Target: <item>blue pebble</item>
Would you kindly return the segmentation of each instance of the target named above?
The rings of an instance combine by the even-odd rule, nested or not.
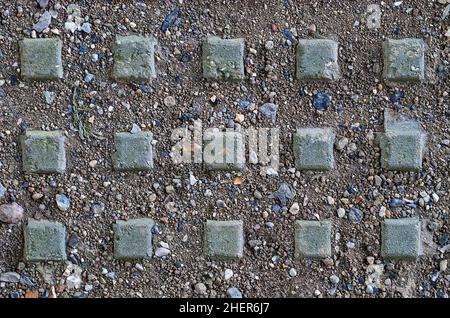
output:
[[[0,199],[4,198],[5,195],[7,190],[0,182]]]
[[[33,281],[28,277],[24,275],[21,275],[20,280],[20,284],[25,285],[31,287],[35,285]]]
[[[93,81],[95,77],[93,74],[89,73],[87,73],[84,78],[84,81],[87,83],[89,83]]]
[[[162,32],[164,32],[164,33],[168,30],[170,26],[174,24],[180,11],[180,10],[181,9],[177,8],[171,12],[170,13],[164,20],[161,27]]]
[[[392,208],[399,207],[403,205],[405,203],[404,200],[396,198],[392,198],[390,201],[389,206]]]
[[[250,106],[251,102],[247,100],[242,100],[239,102],[239,106],[244,109],[246,109]]]
[[[79,54],[81,55],[85,55],[87,52],[88,51],[86,47],[83,46],[79,48]]]
[[[231,298],[241,298],[243,297],[241,292],[238,288],[234,287],[232,287],[227,290],[228,297],[229,296]]]
[[[390,101],[395,104],[400,104],[401,100],[404,96],[404,93],[400,91],[396,90],[392,96],[390,97]]]
[[[284,37],[292,43],[295,41],[294,35],[293,34],[289,29],[285,28],[284,30],[283,28],[283,33]]]
[[[356,224],[361,222],[363,218],[363,214],[364,215],[362,211],[354,207],[352,207],[349,209],[349,213],[348,216],[350,221]]]
[[[320,111],[324,111],[327,110],[331,103],[332,97],[327,93],[323,92],[319,92],[313,96],[313,107]]]
[[[272,211],[275,212],[279,212],[281,208],[280,205],[276,204],[273,204],[272,207]]]

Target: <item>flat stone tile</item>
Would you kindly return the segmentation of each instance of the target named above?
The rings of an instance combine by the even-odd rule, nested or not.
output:
[[[43,261],[62,261],[66,260],[66,229],[63,224],[46,220],[42,220],[28,219],[28,224],[24,226],[24,257],[26,261],[34,262]]]
[[[230,259],[243,257],[244,238],[243,229],[243,221],[221,221],[207,220],[206,222],[204,238],[204,250],[205,254],[211,257],[219,259]]]
[[[203,77],[216,80],[240,80],[245,77],[244,68],[244,38],[230,39],[224,39],[214,36],[208,36],[203,44],[202,49]]]
[[[152,132],[143,132],[135,133],[121,132],[115,134],[115,152],[112,156],[113,166],[116,171],[150,171],[153,167]]]
[[[333,147],[335,139],[335,134],[331,128],[298,128],[293,137],[293,146],[296,169],[301,170],[320,170],[318,171],[330,170],[334,168],[334,162]]]
[[[233,131],[206,131],[204,134],[204,140],[203,161],[207,170],[239,171],[245,168],[245,143],[243,134],[241,132]]]
[[[114,235],[114,257],[117,259],[148,259],[152,257],[153,250],[152,245],[152,229],[155,223],[152,219],[144,218],[134,219],[126,221],[119,220],[116,224],[113,225]]]
[[[114,56],[113,77],[118,80],[129,81],[147,81],[156,78],[156,72],[154,52],[155,52],[156,40],[152,37],[148,37],[132,35],[133,36],[117,36],[116,39],[114,51]]]
[[[381,237],[382,241],[381,252],[383,257],[388,259],[409,260],[415,260],[419,255],[421,251],[421,231],[420,220],[415,217],[410,218],[392,219],[385,219],[381,225]]]
[[[26,173],[64,173],[66,166],[65,137],[61,131],[28,131],[21,137],[22,159],[23,171]]]
[[[404,171],[418,171],[422,168],[423,156],[426,144],[426,133],[423,132],[420,125],[417,121],[407,120],[401,120],[399,121],[394,119],[392,112],[386,110],[385,113],[385,123],[384,121],[385,132],[378,135],[381,151],[380,163],[382,168],[387,170]]]
[[[383,44],[384,76],[386,80],[393,82],[418,82],[424,80],[425,77],[424,72],[425,67],[424,56],[424,43],[422,39],[410,38],[396,40],[392,39],[387,39]]]
[[[57,38],[44,38],[40,39],[23,39],[19,44],[21,63],[21,75],[24,80],[55,80],[63,77],[63,70],[61,53],[62,47],[62,41]]]
[[[303,39],[299,41],[297,48],[297,78],[301,80],[320,80],[329,81],[338,80],[340,77],[340,70],[338,62],[338,44],[336,41],[328,39]]]
[[[298,258],[309,258],[316,259],[325,258],[331,256],[331,221],[326,220],[322,221],[296,221],[295,226],[295,256]]]

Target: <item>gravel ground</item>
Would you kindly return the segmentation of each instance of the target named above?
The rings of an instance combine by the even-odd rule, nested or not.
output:
[[[448,257],[450,175],[449,38],[445,36],[450,18],[442,18],[446,0],[382,1],[381,27],[375,30],[366,28],[366,7],[374,1],[216,1],[78,1],[82,19],[91,25],[90,33],[66,30],[68,1],[51,1],[47,9],[39,9],[36,1],[6,0],[0,3],[0,181],[8,191],[0,203],[15,201],[25,209],[26,216],[63,222],[75,248],[68,248],[69,261],[65,263],[22,263],[22,224],[0,224],[0,272],[16,272],[22,275],[22,283],[0,283],[0,297],[63,297],[226,297],[228,288],[237,287],[245,297],[449,297],[450,275],[444,266]],[[172,129],[192,124],[192,119],[201,119],[206,127],[228,126],[237,114],[245,115],[242,127],[280,127],[280,170],[278,176],[261,175],[257,166],[250,166],[241,173],[209,173],[199,164],[174,165],[169,155],[173,143],[169,137]],[[380,150],[373,139],[374,133],[382,131],[384,108],[394,109],[405,116],[419,120],[429,136],[421,173],[386,172],[379,167]],[[22,174],[18,138],[25,129],[62,129],[67,135],[68,166],[65,175],[31,176]],[[113,64],[112,49],[115,35],[152,34],[158,41],[156,66],[159,77],[151,83],[117,84],[110,76]],[[426,44],[427,80],[420,84],[406,84],[394,89],[382,81],[382,43],[385,38],[422,37]],[[336,169],[330,172],[295,172],[292,148],[292,132],[303,126],[334,127],[338,139],[348,138],[342,151],[335,150]],[[166,241],[171,252],[169,256],[138,262],[113,260],[112,225],[116,220],[149,216],[156,221],[154,245]],[[299,38],[332,37],[340,43],[339,58],[343,78],[336,82],[304,83],[295,79],[295,44]],[[237,83],[204,81],[201,70],[201,44],[208,33],[228,38],[243,37],[246,45],[245,60],[246,80]],[[49,82],[21,82],[18,43],[22,38],[59,36],[63,41],[64,80]],[[414,263],[390,262],[380,257],[380,222],[385,218],[405,217],[412,214],[423,219],[424,255]],[[112,172],[113,133],[131,130],[134,123],[154,133],[155,169],[149,173],[127,174]],[[208,219],[243,220],[247,244],[240,261],[212,261],[202,254],[203,222]],[[294,260],[293,232],[295,220],[316,218],[333,220],[332,241],[333,257],[324,261]],[[295,190],[296,196],[287,205],[300,204],[299,213],[294,215],[286,211],[273,212],[275,200],[268,197],[285,181]],[[33,26],[48,8],[58,12],[47,31],[32,32]],[[324,112],[316,111],[312,105],[313,97],[318,91],[332,95],[331,106]],[[275,124],[257,110],[266,102],[273,102],[279,106]],[[163,20],[176,8],[181,8],[176,21],[165,33],[160,30]],[[364,220],[356,225],[347,219],[348,211],[353,205],[364,212]],[[60,192],[71,198],[70,208],[64,212],[56,208],[55,197]],[[391,208],[388,203],[395,197],[409,199],[417,203],[415,208],[403,206]],[[166,106],[163,100],[169,96],[175,97],[175,104]],[[243,99],[252,102],[248,110],[238,106]],[[199,180],[195,185],[189,185],[189,172]],[[79,287],[69,281],[80,276],[82,280]],[[337,214],[338,207],[347,211],[343,218]],[[369,279],[374,279],[376,287],[366,287]],[[243,183],[235,186],[237,175],[242,177]]]

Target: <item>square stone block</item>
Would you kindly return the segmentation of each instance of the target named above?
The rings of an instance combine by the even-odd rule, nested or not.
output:
[[[204,245],[204,250],[205,254],[211,257],[219,259],[230,259],[243,257],[244,238],[243,229],[243,221],[221,221],[207,220],[205,228]]]
[[[296,221],[295,228],[295,258],[315,258],[317,259],[324,258],[331,256],[331,221],[326,220],[322,221]]]
[[[147,81],[156,78],[156,73],[154,53],[157,41],[152,37],[134,36],[117,36],[116,39],[114,53],[113,77],[118,80],[129,81]]]
[[[215,131],[207,130],[204,135],[204,140],[203,161],[206,169],[211,170],[237,171],[242,170],[245,166],[245,146],[244,137],[241,132],[233,131]]]
[[[64,173],[66,167],[65,138],[61,131],[28,131],[21,137],[22,157],[23,172],[27,173]]]
[[[66,229],[63,224],[46,220],[42,220],[28,219],[28,224],[24,226],[24,257],[26,261],[34,262],[43,261],[63,261],[67,259],[65,246],[66,244]]]
[[[415,260],[419,255],[421,251],[421,227],[419,218],[413,217],[414,218],[390,219],[385,219],[381,225],[381,234],[382,244],[381,248],[382,256],[387,259],[410,260]]]
[[[424,44],[423,39],[407,38],[398,40],[391,39],[387,39],[383,44],[384,74],[385,79],[392,82],[418,82],[423,80],[425,76],[424,73],[425,64],[424,59]]]
[[[308,40],[304,39],[299,41],[297,48],[297,78],[301,80],[322,80],[327,81],[338,80],[340,77],[340,69],[338,63],[338,44],[336,41],[328,39],[312,39]]]
[[[221,80],[240,80],[244,78],[244,39],[240,38],[234,39],[224,39],[214,36],[208,36],[203,44],[202,49],[203,76],[208,79]]]
[[[117,259],[148,259],[152,257],[153,248],[152,247],[152,229],[154,225],[154,221],[146,218],[142,218],[140,219],[134,219],[127,221],[118,220],[116,224],[113,225],[114,235],[114,257]]]
[[[112,156],[113,166],[116,171],[147,171],[153,169],[152,132],[146,132],[132,133],[126,132],[115,133],[115,152]]]
[[[293,146],[295,161],[295,167],[299,170],[317,170],[321,171],[326,170],[330,170],[334,168],[334,162],[333,147],[335,139],[335,134],[331,128],[299,128],[293,136]]]
[[[419,130],[409,130],[391,129],[381,134],[379,138],[381,151],[381,157],[380,161],[382,169],[400,171],[419,171],[422,167],[423,156],[426,140],[426,135]]]
[[[63,70],[61,53],[62,47],[62,41],[57,38],[44,38],[40,39],[24,39],[19,43],[19,47],[21,60],[21,75],[24,80],[55,80],[59,78],[63,78]]]

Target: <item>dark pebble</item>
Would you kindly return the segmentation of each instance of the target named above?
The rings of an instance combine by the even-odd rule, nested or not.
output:
[[[78,245],[79,243],[79,239],[77,235],[71,235],[68,242],[68,246],[73,249],[75,249]]]
[[[18,84],[18,79],[16,75],[11,75],[10,78],[10,82],[12,86],[14,86]]]
[[[392,96],[391,94],[390,101],[395,104],[400,104],[401,100],[404,96],[404,93],[400,91],[396,90]]]
[[[192,56],[188,53],[183,53],[181,56],[180,61],[184,62],[184,63],[192,61]]]
[[[445,233],[441,235],[440,235],[438,239],[438,243],[441,247],[442,246],[446,245],[449,239],[449,234]]]

